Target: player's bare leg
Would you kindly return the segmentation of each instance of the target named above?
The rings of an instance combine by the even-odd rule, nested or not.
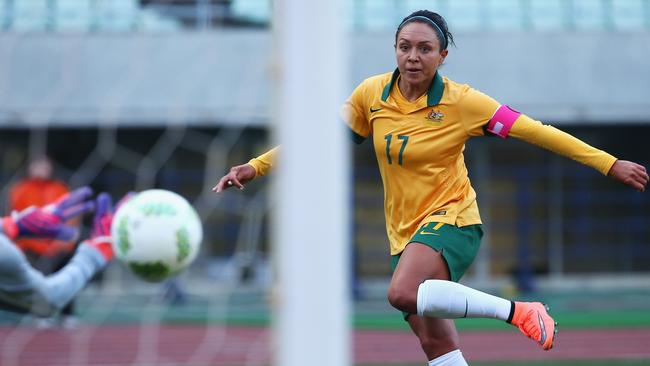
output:
[[[452,320],[430,317],[421,317],[416,315],[417,309],[417,292],[419,284],[428,279],[435,278],[448,280],[450,277],[447,265],[440,253],[422,244],[412,243],[407,246],[400,259],[392,279],[388,295],[389,301],[392,305],[401,310],[412,314],[407,319],[411,328],[419,340],[422,348],[428,359],[433,362],[438,358],[458,350],[459,346],[458,335]],[[452,356],[458,358],[458,362],[452,365],[461,365],[466,364],[459,351]]]
[[[556,337],[557,327],[553,319],[549,316],[545,307],[539,303],[517,303],[476,290],[448,280],[450,278],[445,260],[440,253],[423,244],[411,243],[406,248],[401,257],[393,277],[389,291],[389,303],[400,310],[428,317],[449,319],[462,318],[492,318],[507,321],[516,326],[528,337],[538,342],[545,351],[552,348]],[[412,289],[417,283],[417,289]]]
[[[407,319],[412,330],[419,340],[422,349],[430,361],[448,353],[459,349],[459,338],[453,320],[428,317],[422,317],[412,314]]]

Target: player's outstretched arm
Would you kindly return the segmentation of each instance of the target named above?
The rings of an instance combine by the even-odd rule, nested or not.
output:
[[[573,136],[549,125],[545,125],[517,112],[508,135],[539,146],[582,163],[593,168],[610,177],[639,191],[644,191],[648,181],[648,176],[645,167],[636,163],[619,159],[603,151],[593,147]]]
[[[640,192],[644,191],[649,179],[649,177],[645,167],[634,162],[622,160],[617,160],[612,166],[608,174],[608,175],[614,179],[635,189]]]
[[[229,173],[222,177],[211,190],[217,193],[234,186],[242,190],[245,184],[258,176],[264,176],[271,170],[275,162],[279,147],[276,147],[257,157],[252,159],[246,164],[235,166],[230,169]]]

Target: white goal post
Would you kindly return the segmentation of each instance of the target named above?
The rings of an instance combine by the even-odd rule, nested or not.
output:
[[[349,137],[338,113],[344,97],[344,81],[347,75],[345,54],[343,0],[314,1],[294,0],[274,1],[274,63],[271,76],[275,84],[273,107],[275,141],[281,144],[280,157],[273,192],[275,196],[273,256],[278,276],[274,299],[272,348],[274,364],[279,366],[328,365],[346,366],[351,364],[351,338],[349,334],[350,281],[349,188],[350,183],[348,155]]]

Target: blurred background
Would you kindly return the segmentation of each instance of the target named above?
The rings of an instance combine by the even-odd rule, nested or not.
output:
[[[62,349],[47,356],[62,364],[265,364],[273,274],[269,251],[269,177],[256,180],[244,190],[216,195],[209,190],[229,168],[269,149],[271,129],[272,1],[263,0],[0,0],[0,202],[8,214],[10,188],[27,175],[30,161],[44,155],[51,159],[54,177],[74,188],[85,185],[120,196],[130,190],[162,188],[178,192],[192,202],[204,222],[204,240],[200,255],[192,267],[176,279],[155,286],[136,279],[117,262],[77,297],[75,316],[86,337],[69,336],[58,326],[45,335],[34,330],[32,319],[0,311],[2,364],[40,364],[44,351],[29,343],[58,334],[65,339]],[[458,82],[466,83],[538,120],[550,123],[622,159],[648,165],[650,128],[650,0],[347,0],[345,14],[349,43],[348,93],[365,77],[394,70],[394,32],[401,19],[416,9],[430,9],[445,16],[456,41],[440,73]],[[598,330],[616,330],[647,346],[650,342],[650,195],[626,188],[591,169],[519,141],[488,138],[470,139],[465,157],[477,193],[486,233],[478,259],[462,283],[507,297],[544,299],[555,311],[561,324],[584,338]],[[353,148],[354,195],[349,200],[355,219],[350,224],[355,328],[360,332],[383,331],[395,336],[407,335],[406,343],[392,354],[414,350],[391,363],[386,356],[372,359],[378,349],[355,346],[356,364],[422,364],[415,337],[408,339],[407,326],[384,298],[391,272],[383,215],[382,186],[370,143]],[[468,359],[482,365],[494,362],[556,364],[649,364],[650,353],[627,352],[561,354],[546,363],[536,351],[511,356],[470,349]],[[164,355],[159,346],[168,336],[160,329],[172,325],[200,331],[200,335],[181,351]],[[115,332],[105,336],[114,341],[135,333],[134,348],[122,357],[97,359],[97,341],[107,329]],[[507,330],[495,321],[457,321],[469,343]],[[305,182],[322,191],[316,182]]]

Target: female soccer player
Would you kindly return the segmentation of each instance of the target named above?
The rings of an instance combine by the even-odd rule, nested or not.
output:
[[[90,199],[92,192],[87,186],[74,191],[64,197],[57,203],[41,209],[33,206],[11,216],[3,218],[0,233],[0,309],[46,316],[54,315],[70,301],[88,282],[94,275],[106,266],[113,256],[110,234],[110,230],[113,214],[111,198],[107,193],[101,193],[94,202]],[[45,276],[31,266],[24,255],[13,242],[16,238],[34,237],[71,241],[77,240],[78,228],[64,224],[70,219],[95,209],[95,213],[90,238],[82,242],[69,262],[61,269],[55,273]]]
[[[466,85],[455,83],[437,72],[448,53],[448,45],[454,42],[444,19],[439,14],[422,10],[407,16],[398,27],[395,38],[397,68],[394,72],[370,77],[357,87],[344,105],[344,117],[360,142],[371,135],[385,191],[385,214],[394,271],[388,293],[388,299],[392,306],[402,311],[430,361],[429,365],[467,365],[459,349],[457,333],[452,318],[479,317],[500,319],[516,326],[527,336],[539,343],[544,350],[551,349],[555,341],[556,325],[543,304],[536,302],[513,302],[472,289],[457,283],[475,258],[482,235],[481,221],[476,201],[476,194],[469,181],[463,155],[464,144],[471,137],[483,135],[487,132],[504,138],[511,136],[561,154],[593,168],[640,191],[644,190],[649,178],[645,168],[632,162],[620,160],[561,131],[532,119]],[[219,192],[231,186],[242,188],[247,181],[265,174],[272,165],[276,153],[275,149],[245,164],[233,167],[212,189]]]

